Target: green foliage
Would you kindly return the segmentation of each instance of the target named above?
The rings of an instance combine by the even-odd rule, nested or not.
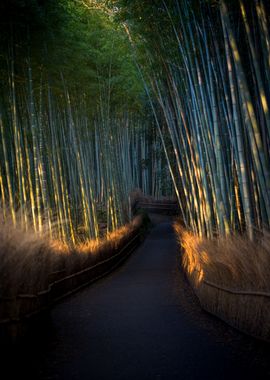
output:
[[[10,61],[11,45],[14,49],[14,53],[17,76],[24,80],[26,63],[30,58],[36,83],[40,82],[41,70],[44,81],[48,80],[55,93],[61,95],[63,91],[62,76],[70,92],[77,98],[78,94],[86,96],[89,112],[94,114],[100,105],[99,100],[101,96],[109,96],[111,109],[140,109],[141,97],[143,91],[132,56],[129,42],[125,31],[120,27],[107,15],[98,10],[89,10],[79,2],[74,0],[61,0],[57,1],[49,0],[13,0],[1,2],[0,9],[0,30],[2,51],[1,52],[1,77],[5,77],[7,56]]]

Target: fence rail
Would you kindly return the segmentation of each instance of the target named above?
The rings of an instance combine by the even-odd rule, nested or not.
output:
[[[150,201],[148,202],[144,200],[138,200],[133,204],[132,209],[133,214],[134,214],[140,209],[144,210],[148,212],[157,213],[165,213],[171,215],[175,215],[179,214],[179,206],[177,202],[175,201]]]
[[[65,275],[65,271],[50,272],[49,277],[51,281],[48,288],[36,294],[20,294],[14,297],[0,297],[1,318],[0,319],[0,339],[7,340],[13,340],[24,334],[26,324],[34,317],[51,308],[56,302],[105,276],[122,263],[139,245],[142,239],[142,234],[140,229],[132,234],[130,240],[112,256],[80,271],[69,275]]]
[[[232,327],[235,328],[244,333],[254,337],[260,339],[270,342],[270,293],[268,292],[237,289],[222,286],[205,279],[198,280],[201,271],[195,270],[195,275],[187,274],[188,278],[193,289],[198,298],[203,309],[219,318]]]

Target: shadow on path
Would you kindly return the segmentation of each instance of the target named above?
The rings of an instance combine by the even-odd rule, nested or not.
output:
[[[40,379],[82,380],[99,379],[204,379],[208,380],[235,379],[256,379],[268,378],[263,370],[260,375],[257,366],[249,360],[250,355],[240,355],[237,347],[251,340],[231,330],[202,311],[198,306],[177,267],[177,247],[171,224],[167,222],[155,226],[143,244],[124,265],[112,274],[61,303],[52,312],[44,324],[43,334],[33,338],[23,350],[19,348],[13,357],[14,370],[19,372],[21,377]],[[238,340],[236,347],[229,341],[234,339]],[[188,303],[196,304],[189,308]]]

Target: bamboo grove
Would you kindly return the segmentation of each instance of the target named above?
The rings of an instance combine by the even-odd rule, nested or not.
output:
[[[16,58],[12,50],[17,44],[8,36],[8,49],[0,58],[6,62],[0,105],[0,192],[3,214],[10,215],[15,225],[33,226],[36,231],[46,230],[62,239],[75,242],[81,236],[98,237],[101,223],[106,224],[108,231],[116,229],[130,217],[129,193],[135,188],[141,188],[144,193],[156,196],[171,194],[172,188],[178,199],[183,223],[200,236],[228,235],[235,232],[247,233],[251,241],[261,230],[270,228],[270,91],[270,58],[269,5],[266,0],[219,0],[157,0],[151,2],[135,0],[83,1],[62,0],[57,25],[67,21],[62,17],[63,9],[71,9],[68,27],[47,33],[47,44],[40,50],[48,52],[46,62],[31,64],[31,49],[21,49],[19,60],[24,64],[19,77]],[[50,66],[50,54],[55,69],[46,77],[39,66]],[[71,47],[60,48],[67,39],[71,41]],[[128,52],[126,42],[129,38],[132,53]],[[58,41],[56,36],[71,27]],[[50,45],[57,47],[57,59]],[[56,3],[48,1],[54,8]]]
[[[144,81],[147,92],[154,94],[159,106],[149,97],[158,127],[163,124],[167,126],[165,134],[161,130],[161,139],[169,134],[173,148],[175,165],[172,173],[176,192],[179,192],[179,199],[184,224],[201,236],[228,235],[236,231],[247,232],[251,240],[256,232],[270,227],[270,179],[269,175],[270,155],[270,120],[269,116],[270,96],[269,90],[270,64],[269,4],[263,0],[249,1],[245,0],[229,1],[201,1],[183,0],[181,1],[158,1],[155,6],[148,6],[143,12],[143,5],[136,2],[120,1],[123,8],[122,16],[132,32],[135,22],[129,19],[128,7],[132,7],[135,21],[140,23],[140,28],[134,26],[134,33],[138,32],[149,41],[145,54],[148,60],[148,70],[144,70]]]
[[[28,74],[27,88],[17,89],[11,73],[10,102],[6,107],[10,112],[1,111],[0,124],[1,139],[0,148],[1,157],[0,180],[1,206],[4,217],[11,216],[13,224],[26,228],[31,228],[40,233],[44,232],[65,241],[77,242],[81,238],[98,238],[102,225],[107,225],[107,232],[115,230],[131,219],[130,192],[136,188],[142,188],[145,194],[152,194],[157,197],[161,196],[162,168],[162,158],[158,152],[160,151],[159,142],[156,138],[150,140],[145,137],[149,132],[140,118],[126,114],[116,117],[107,118],[102,109],[94,120],[88,118],[84,103],[74,105],[66,88],[64,92],[64,97],[59,104],[48,85],[39,89],[38,100],[34,94],[30,66]],[[143,163],[148,160],[150,164],[143,168]]]
[[[88,61],[83,69],[77,67],[82,57],[75,57],[75,67],[71,59],[69,70],[64,71],[66,63],[58,63],[59,59],[64,59],[66,52],[60,50],[56,59],[52,70],[49,63],[48,54],[55,54],[52,50],[45,54],[44,49],[21,41],[15,34],[4,41],[8,47],[1,55],[0,134],[0,189],[1,217],[18,227],[74,244],[83,240],[97,238],[117,229],[131,219],[131,203],[130,194],[133,189],[141,188],[144,193],[158,197],[171,190],[171,183],[164,184],[164,159],[159,140],[153,127],[152,118],[126,104],[127,95],[124,99],[120,92],[125,90],[115,72],[121,64],[127,70],[132,70],[132,64],[117,61],[118,57],[114,57],[110,40],[107,47],[102,47],[107,42],[101,40],[103,34],[116,33],[113,43],[116,51],[123,49],[127,57],[122,35],[113,31],[110,21],[102,27],[104,20],[103,15],[94,15],[79,8],[81,13],[69,16],[75,24],[75,28],[82,27],[77,20],[83,13],[83,23],[89,17],[99,25],[88,26],[90,36],[83,46],[81,53],[87,54],[90,49]],[[80,87],[74,85],[74,69],[78,71],[77,76],[92,75],[92,80],[85,85],[85,77],[80,78]],[[92,48],[96,44],[101,44],[101,48],[105,50],[100,58],[92,58],[99,53]],[[95,42],[91,40],[96,27],[102,28]],[[48,56],[40,62],[36,52],[40,53]],[[120,95],[124,106],[118,106],[117,99]],[[74,50],[77,43],[76,39],[68,50]],[[44,40],[43,29],[38,42]],[[71,80],[68,75],[69,71],[73,71]],[[58,47],[54,37],[53,47]],[[74,24],[69,21],[67,29]],[[135,96],[131,95],[132,101],[136,102]],[[73,5],[72,1],[61,2]]]

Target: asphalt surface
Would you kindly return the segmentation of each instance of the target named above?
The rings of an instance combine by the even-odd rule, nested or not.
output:
[[[162,223],[155,227],[139,249],[118,269],[110,275],[57,305],[30,340],[11,353],[6,351],[6,358],[2,355],[3,365],[9,366],[9,370],[2,380],[16,378],[66,380],[125,379],[204,379],[208,380],[235,379],[268,379],[269,369],[259,362],[262,357],[265,361],[269,346],[265,346],[237,333],[201,310],[178,267],[178,257],[176,240],[170,223]]]

